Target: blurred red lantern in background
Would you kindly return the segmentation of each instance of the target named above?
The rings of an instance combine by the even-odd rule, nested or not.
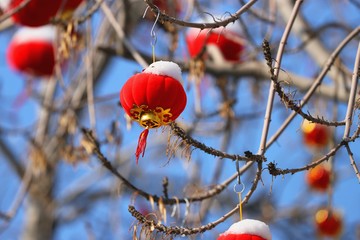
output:
[[[325,209],[321,209],[316,212],[315,218],[315,222],[318,233],[323,236],[334,237],[339,237],[342,231],[342,218],[339,213],[333,210]]]
[[[245,42],[241,35],[236,31],[226,28],[227,29],[221,28],[217,29],[212,29],[214,30],[207,29],[199,31],[198,29],[190,29],[186,36],[186,41],[190,56],[193,58],[199,55],[199,54],[205,46],[208,53],[204,55],[209,56],[210,51],[216,51],[220,52],[221,56],[225,61],[234,62],[241,62],[241,56],[245,48]]]
[[[73,10],[77,8],[84,0],[32,0],[28,3],[18,11],[14,13],[11,17],[14,22],[26,26],[37,27],[49,24],[51,18],[55,17],[58,12],[62,6],[63,1],[65,3],[62,12],[63,12],[62,16],[68,19]],[[6,13],[20,6],[25,0],[0,0],[0,6]]]
[[[318,148],[322,148],[326,146],[329,141],[329,136],[330,136],[328,127],[320,124],[310,122],[306,120],[305,120],[302,127],[304,139],[304,144],[310,147]]]
[[[315,190],[322,191],[326,191],[328,188],[330,184],[331,178],[331,174],[330,167],[326,164],[319,164],[319,165],[309,170],[306,174],[306,180],[310,187]]]
[[[33,76],[49,76],[53,74],[55,63],[55,52],[54,48],[55,32],[55,28],[51,26],[42,26],[44,27],[34,28],[25,27],[18,30],[14,35],[7,49],[7,61],[10,66],[16,70],[25,73],[29,74]]]
[[[161,12],[166,14],[172,17],[176,17],[176,16],[180,15],[181,12],[183,7],[182,4],[181,0],[154,0],[153,3],[153,4],[157,6]],[[152,21],[156,18],[153,12],[149,11],[146,12],[146,17],[147,19]]]
[[[180,68],[176,63],[164,61],[159,61],[152,64],[141,73],[135,75],[128,79],[122,88],[120,94],[120,101],[125,111],[133,120],[138,121],[140,125],[146,128],[140,135],[136,156],[137,162],[141,152],[144,155],[146,144],[146,138],[148,134],[148,129],[157,128],[161,126],[166,125],[177,118],[185,108],[187,99],[183,86],[183,82]]]
[[[268,225],[263,222],[256,220],[250,219],[246,219],[235,223],[225,232],[218,237],[217,240],[271,240],[272,238],[270,230],[268,226]]]
[[[17,23],[22,25],[35,27],[44,25],[48,24],[51,18],[55,16],[59,9],[63,0],[31,0],[28,4],[12,15],[13,21]],[[13,9],[18,7],[25,0],[1,0],[0,3],[2,8],[7,12]]]

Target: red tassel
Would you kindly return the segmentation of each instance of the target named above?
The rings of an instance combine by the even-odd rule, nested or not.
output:
[[[140,135],[139,137],[137,149],[135,154],[136,158],[136,164],[138,164],[138,161],[141,154],[142,152],[142,157],[144,157],[146,145],[146,141],[149,131],[149,130],[147,127]]]

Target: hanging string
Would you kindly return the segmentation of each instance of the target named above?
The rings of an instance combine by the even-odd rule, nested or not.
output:
[[[238,193],[239,197],[239,210],[240,218],[241,222],[243,220],[242,215],[242,205],[241,194],[244,190],[245,188],[244,183],[241,182],[240,175],[241,175],[239,165],[239,160],[237,159],[235,163],[236,165],[236,169],[238,174],[237,179],[237,183],[235,183],[234,188],[234,192]],[[236,190],[236,187],[237,185],[242,186],[242,189],[239,191]]]
[[[151,35],[151,43],[150,43],[152,47],[153,51],[153,62],[155,62],[155,47],[157,40],[156,32],[154,30],[159,18],[160,14],[160,9],[155,5],[154,5],[157,9],[157,15],[154,23],[152,27],[150,35]],[[148,5],[144,13],[143,18],[144,18],[149,8],[149,6]]]

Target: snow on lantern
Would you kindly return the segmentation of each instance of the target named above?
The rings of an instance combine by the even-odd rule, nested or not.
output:
[[[331,173],[330,168],[328,164],[321,164],[309,170],[306,174],[306,181],[312,189],[319,191],[326,191],[328,188],[330,184],[331,177]]]
[[[272,240],[272,238],[270,230],[267,224],[258,220],[248,219],[244,219],[231,225],[229,229],[222,234],[220,234],[219,238],[216,239],[218,240]]]
[[[22,25],[36,27],[45,25],[49,23],[50,19],[54,17],[60,8],[61,4],[63,0],[31,0],[31,1],[14,14],[12,16],[13,21],[17,23]],[[6,12],[18,7],[25,0],[0,0],[0,7]],[[71,1],[73,0],[66,0]]]
[[[7,49],[6,57],[9,65],[16,70],[25,73],[35,76],[49,76],[53,74],[55,63],[54,43],[55,37],[55,28],[51,26],[45,26],[37,28],[24,27],[18,30],[14,35]]]
[[[239,29],[230,25],[225,28],[222,27],[214,29],[207,29],[199,31],[198,29],[193,28],[189,30],[186,36],[186,41],[189,53],[192,58],[198,56],[201,51],[206,47],[206,52],[205,57],[208,57],[208,55],[212,55],[214,60],[221,57],[222,61],[235,62],[241,62],[241,56],[245,48],[245,41],[241,35]]]
[[[315,218],[315,222],[318,233],[322,236],[333,237],[339,237],[342,231],[342,219],[341,215],[337,212],[333,210],[325,209],[321,209],[316,212]]]
[[[153,63],[141,73],[135,75],[128,79],[122,88],[120,94],[120,101],[125,111],[133,120],[138,121],[141,126],[146,128],[140,135],[137,149],[135,155],[136,155],[137,163],[141,152],[144,156],[146,145],[146,140],[149,129],[153,129],[168,124],[179,116],[185,108],[187,100],[183,85],[183,81],[180,68],[176,63],[165,61],[158,61]]]
[[[318,149],[318,148],[322,148],[326,146],[329,140],[329,136],[330,136],[328,127],[320,124],[310,122],[307,120],[305,120],[302,127],[304,144],[310,147]]]

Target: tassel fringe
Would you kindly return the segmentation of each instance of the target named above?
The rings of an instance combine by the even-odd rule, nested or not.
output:
[[[136,158],[136,164],[138,164],[138,161],[141,154],[142,152],[142,157],[144,157],[146,145],[147,142],[146,142],[149,131],[149,130],[147,127],[140,135],[139,137],[137,149],[135,154]]]

